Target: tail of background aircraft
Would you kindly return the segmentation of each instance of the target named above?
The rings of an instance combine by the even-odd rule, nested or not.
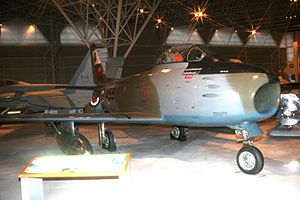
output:
[[[69,83],[70,86],[95,86],[94,80],[93,79],[93,75],[91,63],[90,53],[88,52],[85,56],[75,73],[70,82]],[[66,88],[65,93],[71,100],[73,102],[75,107],[80,108],[84,107],[88,103],[92,96],[93,92],[93,90],[84,90],[80,89],[76,90],[72,89],[67,89]]]
[[[99,47],[93,44],[89,52],[85,56],[69,84],[75,86],[94,86],[96,82],[96,84],[102,83],[110,79],[117,79],[121,78],[124,61],[123,57],[109,58],[107,48]]]
[[[74,75],[69,84],[73,86],[94,86],[99,85],[104,83],[110,79],[116,79],[121,78],[124,61],[123,57],[109,58],[107,48],[100,47],[94,44],[92,44],[89,53],[88,51],[77,70]],[[67,90],[67,94],[74,103],[76,107],[84,107],[93,97],[97,91],[87,90]]]
[[[90,54],[89,51],[85,56],[81,63],[77,69],[70,82],[69,81],[69,85],[76,86],[95,86],[95,84],[93,78],[93,73],[92,71]]]
[[[124,61],[124,58],[122,57],[109,58],[107,48],[104,48],[100,47],[95,44],[92,44],[90,48],[93,72],[93,77],[96,84],[102,83],[106,81],[108,80],[106,79],[117,79],[121,78]]]

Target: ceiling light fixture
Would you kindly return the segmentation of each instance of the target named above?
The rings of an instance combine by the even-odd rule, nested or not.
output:
[[[190,13],[193,15],[194,15],[193,20],[197,21],[201,20],[202,24],[203,23],[203,19],[208,16],[207,15],[205,12],[205,9],[207,8],[201,9],[198,5],[198,10],[194,10],[194,11]]]
[[[27,30],[28,33],[30,34],[34,32],[35,30],[35,25],[33,24],[29,26]]]

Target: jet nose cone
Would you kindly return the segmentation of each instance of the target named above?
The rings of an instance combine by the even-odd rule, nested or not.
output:
[[[277,76],[275,74],[267,73],[267,76],[268,82],[262,85],[257,91],[254,98],[254,102],[256,110],[261,114],[264,114],[269,117],[273,115],[276,112],[279,105],[280,89],[279,80]]]

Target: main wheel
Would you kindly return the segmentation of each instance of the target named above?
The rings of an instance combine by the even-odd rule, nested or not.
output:
[[[66,154],[72,155],[91,154],[93,153],[93,149],[90,143],[86,137],[81,134],[77,132],[76,131],[75,135],[63,135],[57,134],[57,143],[60,149]]]
[[[239,169],[243,172],[247,174],[257,174],[263,169],[264,165],[264,159],[263,155],[260,150],[253,146],[245,145],[247,146],[242,147],[238,153],[236,158]]]
[[[116,146],[115,139],[115,138],[111,131],[105,131],[105,137],[104,137],[102,142],[104,150],[105,149],[106,149],[111,152],[115,152],[117,148]]]
[[[173,126],[170,134],[170,139],[182,141],[186,141],[187,139],[188,129],[185,127],[177,126]]]

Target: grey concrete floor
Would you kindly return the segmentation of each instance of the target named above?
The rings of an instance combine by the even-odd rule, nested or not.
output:
[[[72,199],[125,199],[237,199],[300,199],[300,139],[294,138],[277,138],[271,137],[266,134],[255,144],[263,153],[265,157],[265,167],[259,175],[245,175],[238,168],[235,161],[236,155],[242,144],[236,144],[235,136],[226,129],[207,129],[191,128],[187,142],[174,141],[169,139],[170,127],[164,126],[142,125],[108,125],[117,138],[118,152],[130,152],[132,156],[128,170],[125,176],[119,179],[111,180],[84,180],[62,181],[44,181],[44,188],[45,200]],[[55,136],[48,134],[53,131],[40,123],[27,123],[25,124],[6,124],[0,127],[0,200],[16,200],[21,199],[20,183],[16,176],[33,157],[49,155],[62,155],[56,144]],[[97,146],[97,140],[96,125],[81,125],[80,130],[91,142],[96,154],[108,153]],[[275,122],[270,120],[261,124],[264,130],[267,131],[274,127]]]

